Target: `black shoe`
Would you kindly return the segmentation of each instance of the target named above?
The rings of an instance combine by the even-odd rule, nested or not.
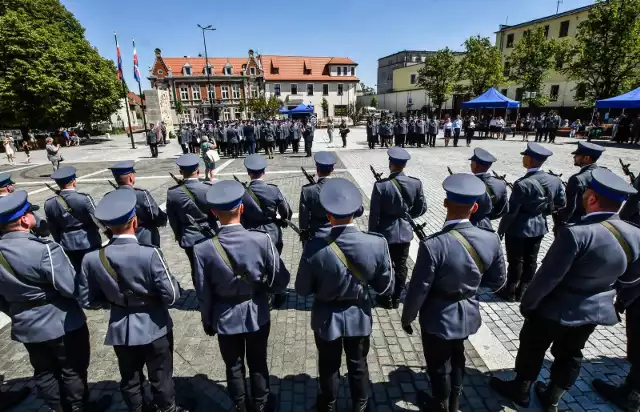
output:
[[[286,295],[283,293],[277,293],[279,294],[274,294],[272,298],[272,307],[276,309],[280,309],[284,304],[286,301]]]
[[[439,401],[434,398],[425,391],[420,391],[417,395],[417,405],[420,411],[435,412],[449,412],[449,399]]]
[[[104,412],[110,408],[112,401],[112,396],[106,395],[95,400],[87,402],[84,406],[76,407],[72,407],[72,412]]]
[[[245,400],[241,400],[243,401],[235,401],[235,412],[248,412],[247,404],[246,404]]]
[[[497,291],[495,294],[503,299],[508,302],[515,302],[515,294],[517,285],[513,283],[507,283],[504,287]]]
[[[460,400],[462,395],[462,391],[463,391],[462,387],[452,387],[449,399],[449,411],[452,412],[458,412],[460,405]]]
[[[632,390],[628,385],[624,384],[618,387],[603,381],[599,379],[595,379],[592,383],[594,390],[603,398],[624,411],[629,412],[640,412],[640,394],[638,391]]]
[[[534,386],[534,391],[538,397],[541,403],[542,409],[546,412],[558,412],[558,404],[563,395],[566,391],[557,387],[557,386],[552,383],[548,386],[543,382],[537,381]]]
[[[400,302],[400,298],[392,298],[392,305],[393,309],[398,309],[399,307]]]
[[[19,404],[30,395],[30,388],[26,387],[19,388],[21,389],[10,391],[4,392],[0,392],[0,410],[3,411],[11,408]]]
[[[335,400],[331,401],[328,401],[322,398],[322,396],[318,396],[317,400],[316,407],[317,412],[334,412],[337,410],[336,407],[336,402]]]
[[[520,283],[516,289],[514,296],[515,300],[515,301],[520,302],[525,292],[528,287],[528,283]]]
[[[355,401],[354,399],[353,403],[352,410],[354,412],[367,412],[371,409],[369,409],[368,399],[362,399]]]
[[[377,307],[378,306],[379,306],[386,309],[392,309],[393,307],[393,303],[391,297],[387,296],[379,295],[376,298]]]
[[[496,392],[502,396],[512,401],[518,405],[526,408],[529,407],[530,401],[530,390],[532,382],[530,381],[522,381],[517,379],[508,381],[503,380],[493,376],[490,381],[490,387]]]

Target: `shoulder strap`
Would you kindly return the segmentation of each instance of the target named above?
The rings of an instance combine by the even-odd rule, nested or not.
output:
[[[479,255],[475,249],[471,244],[458,230],[452,230],[448,232],[453,235],[463,246],[467,251],[474,261],[479,270],[481,274],[484,274],[484,265]]]
[[[37,287],[42,288],[44,284],[24,278],[24,277],[16,273],[6,259],[3,253],[0,250],[0,264],[9,274],[15,278],[20,282],[33,287]]]
[[[489,195],[492,205],[495,205],[497,198],[493,189],[489,183],[483,181],[485,185],[487,194]]]
[[[99,257],[100,261],[104,268],[112,279],[117,283],[119,283],[119,278],[117,274],[111,265],[109,261],[106,256],[105,248],[101,248],[99,252]]]
[[[346,256],[335,242],[335,240],[329,236],[325,238],[329,245],[332,250],[341,262],[348,270],[352,275],[362,283],[366,285],[367,283],[358,269]]]
[[[612,233],[622,248],[626,256],[628,265],[631,262],[633,258],[631,249],[628,243],[617,228],[614,225],[607,221],[602,221],[601,224],[608,230]]]
[[[554,208],[553,205],[553,199],[552,199],[550,191],[548,191],[546,187],[536,179],[533,177],[529,177],[528,180],[532,181],[536,187],[540,190],[547,200],[547,213],[550,214],[552,213]]]
[[[247,184],[246,190],[247,192],[250,196],[256,203],[261,210],[262,208],[262,207],[261,203],[258,198],[250,187]]]
[[[57,201],[64,210],[71,214],[72,210],[70,206],[66,201],[61,195],[58,195],[56,199],[57,199]]]
[[[222,259],[235,276],[240,279],[248,283],[246,277],[242,274],[236,272],[227,253],[221,244],[220,240],[219,240],[218,236],[214,236],[211,240],[216,250]]]
[[[404,191],[403,193],[402,187],[398,181],[394,178],[392,178],[391,181],[393,185],[394,188],[396,189],[402,200],[404,209],[408,209],[406,200],[404,196]]]
[[[15,277],[16,277],[16,275],[14,271],[6,259],[1,251],[0,252],[0,266],[1,266],[11,275]]]
[[[179,186],[185,195],[192,201],[197,204],[197,203],[194,196],[188,188],[183,184]]]

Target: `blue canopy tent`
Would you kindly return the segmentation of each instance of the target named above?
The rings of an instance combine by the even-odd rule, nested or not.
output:
[[[462,103],[462,109],[487,108],[492,108],[494,109],[499,108],[503,109],[516,108],[520,108],[520,102],[510,99],[503,95],[494,88],[492,87],[481,95],[467,102]]]
[[[598,100],[595,105],[596,109],[606,108],[610,109],[614,108],[615,109],[640,108],[640,88],[636,89],[621,95],[614,97],[606,99]]]
[[[286,108],[284,107],[280,109],[279,112],[281,114],[288,114],[289,112],[290,111]]]
[[[301,104],[296,107],[288,111],[288,114],[312,114],[314,110],[314,105],[309,105]]]

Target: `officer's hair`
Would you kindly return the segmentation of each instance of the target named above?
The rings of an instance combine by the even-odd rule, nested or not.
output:
[[[620,208],[622,205],[622,201],[617,201],[598,194],[594,192],[598,200],[598,203],[601,209],[608,211],[618,212]]]
[[[531,167],[534,168],[539,168],[544,164],[544,160],[540,160],[532,157],[530,156]]]
[[[109,225],[108,227],[114,232],[122,232],[130,228],[133,223],[134,216],[126,222],[122,224],[118,225]]]
[[[462,215],[466,214],[470,215],[471,209],[473,206],[473,204],[467,204],[457,203],[447,199],[447,209],[453,214],[458,215]]]
[[[19,222],[20,218],[19,218],[15,220],[7,223],[0,224],[0,233],[4,234],[10,232],[19,227],[20,227],[20,223]]]
[[[128,178],[129,175],[117,175],[119,176],[115,177],[116,183],[120,185],[124,184],[127,182]]]

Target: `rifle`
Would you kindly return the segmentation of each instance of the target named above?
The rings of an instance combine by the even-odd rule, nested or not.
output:
[[[420,241],[424,240],[427,236],[424,230],[425,225],[426,227],[426,222],[421,224],[416,223],[409,213],[405,210],[405,215],[404,217],[409,223],[412,229]],[[370,169],[374,176],[377,182],[382,181],[382,173],[376,172],[374,168],[370,164]]]
[[[315,184],[316,182],[314,178],[315,175],[311,175],[305,171],[304,167],[301,167],[301,169],[303,173],[309,182],[311,184]]]
[[[555,177],[561,178],[562,176],[562,174],[557,174],[555,173],[551,170],[547,170],[547,173]],[[560,179],[562,184],[566,190],[567,184],[568,183]]]
[[[202,234],[207,237],[211,238],[215,236],[215,233],[208,226],[206,227],[203,226],[195,220],[195,218],[189,214],[186,214],[186,216],[192,226],[193,226]]]
[[[112,181],[108,180],[108,182],[114,189],[118,189],[118,186],[114,183]]]
[[[513,185],[512,183],[507,181],[506,178],[506,174],[504,175],[500,175],[494,170],[492,170],[492,172],[495,178],[496,178],[503,181],[510,189],[513,189]]]
[[[233,175],[234,180],[239,183],[243,185],[243,187],[247,188],[247,184],[243,182],[235,175]]]
[[[95,225],[99,228],[108,239],[111,239],[112,235],[110,230],[100,221],[92,214],[90,214],[90,216]],[[47,183],[45,183],[45,186],[59,196],[60,194],[60,190],[57,190]]]
[[[452,170],[448,165],[447,168],[449,175],[454,175],[453,171]]]
[[[631,169],[629,168],[630,164],[624,164],[621,158],[619,158],[619,161],[625,175],[628,176],[632,184],[635,182],[636,178],[635,174],[629,170]]]
[[[176,177],[173,173],[169,172],[169,174],[176,183],[177,185],[181,185],[184,184],[184,180],[181,180]]]

